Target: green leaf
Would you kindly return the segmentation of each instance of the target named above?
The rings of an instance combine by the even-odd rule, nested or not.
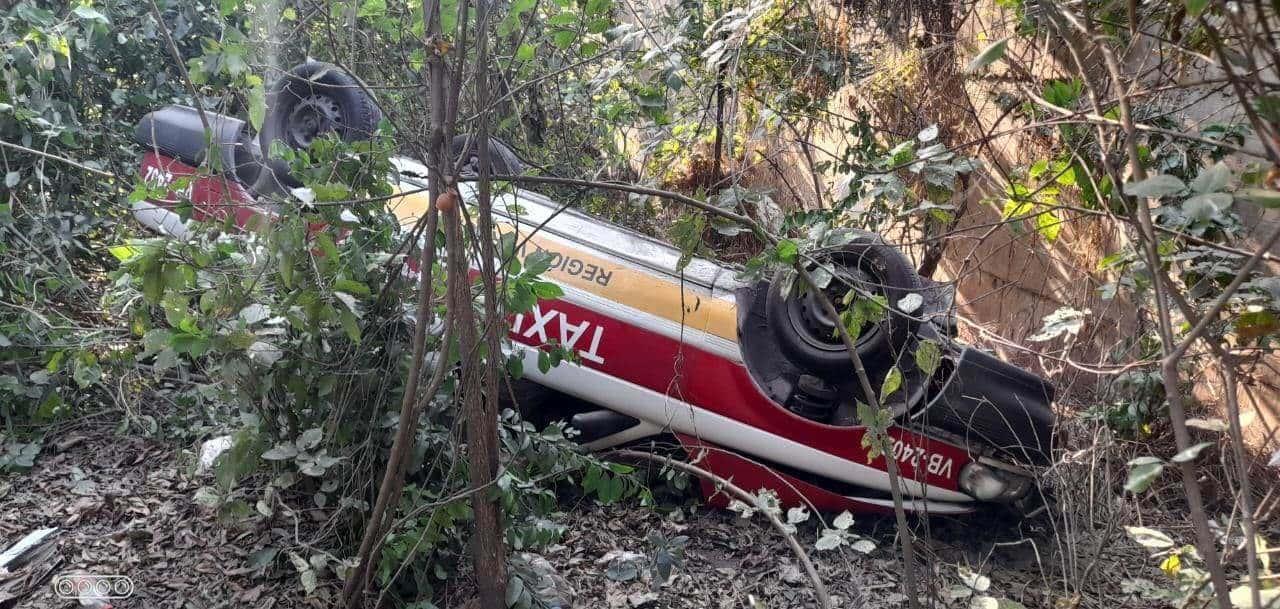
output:
[[[327,231],[322,231],[316,234],[316,243],[324,257],[328,259],[335,260],[339,258],[338,251],[332,235]]]
[[[363,18],[372,17],[378,17],[385,16],[387,12],[386,0],[364,0],[361,5],[356,16]]]
[[[1190,197],[1182,203],[1181,208],[1184,214],[1193,220],[1203,222],[1219,218],[1222,212],[1231,206],[1233,199],[1231,194],[1220,192],[1211,192]]]
[[[1199,194],[1212,193],[1222,191],[1228,184],[1232,174],[1230,169],[1223,162],[1219,162],[1210,167],[1202,169],[1190,185],[1192,191]]]
[[[588,16],[607,15],[612,7],[612,0],[587,0],[585,11]]]
[[[779,260],[787,264],[795,264],[798,259],[799,249],[797,243],[789,239],[780,239],[776,246],[775,252]]]
[[[291,443],[285,443],[277,445],[273,448],[268,450],[261,455],[261,458],[274,461],[293,459],[298,453],[297,448]]]
[[[903,142],[892,149],[888,152],[890,159],[888,164],[892,167],[902,166],[916,159],[915,141],[908,140]]]
[[[318,585],[318,576],[315,570],[311,569],[306,569],[300,573],[300,580],[304,590],[308,595],[315,591]]]
[[[1174,176],[1166,174],[1158,174],[1141,181],[1128,183],[1124,185],[1123,191],[1126,195],[1138,197],[1160,198],[1181,193],[1187,188],[1181,180]]]
[[[46,364],[45,369],[46,372],[52,374],[57,372],[61,369],[62,363],[65,360],[67,353],[66,351],[56,351]]]
[[[903,376],[901,370],[895,365],[887,372],[881,388],[880,395],[880,400],[883,405],[887,397],[899,390],[903,382]]]
[[[978,72],[1004,56],[1007,48],[1008,38],[1004,38],[989,45],[974,57],[966,66],[965,72],[970,74]]]
[[[440,4],[441,25],[442,32],[449,33],[456,31],[457,25],[458,0],[442,0]]]
[[[843,544],[845,535],[844,532],[834,529],[825,529],[815,544],[815,549],[821,551],[831,550],[836,548]]]
[[[97,382],[102,377],[102,371],[97,362],[97,358],[93,355],[83,351],[74,361],[72,378],[82,390]]]
[[[122,245],[118,246],[113,246],[108,248],[108,252],[120,262],[124,262],[128,261],[140,253],[139,249],[129,245]]]
[[[531,286],[534,295],[539,299],[554,299],[562,297],[564,293],[561,287],[557,284],[551,282],[541,281],[533,282]]]
[[[524,364],[523,357],[517,354],[513,354],[507,358],[506,369],[509,377],[514,380],[518,380],[523,378],[524,368]]]
[[[547,19],[545,23],[553,27],[567,27],[576,25],[579,19],[578,15],[573,12],[561,12]]]
[[[361,335],[361,329],[357,318],[350,309],[343,308],[339,315],[342,326],[349,339],[353,342],[360,343]]]
[[[524,261],[525,268],[524,273],[526,276],[533,277],[539,276],[546,272],[550,267],[554,256],[549,252],[545,250],[538,250],[528,255]]]
[[[1086,316],[1092,312],[1088,309],[1078,310],[1068,307],[1061,307],[1043,318],[1043,325],[1039,332],[1031,336],[1027,340],[1035,342],[1044,342],[1058,337],[1064,334],[1074,335],[1078,334],[1084,323]]]
[[[281,280],[283,284],[286,288],[293,288],[294,258],[292,254],[281,253],[279,259],[279,265],[278,269]]]
[[[1002,220],[1008,220],[1016,218],[1021,219],[1032,211],[1034,207],[1033,203],[1029,201],[1010,198],[1006,199],[1001,214]]]
[[[1049,210],[1036,215],[1037,232],[1049,242],[1055,242],[1061,231],[1062,223],[1055,210]]]
[[[1049,170],[1049,159],[1041,159],[1030,165],[1027,170],[1028,176],[1033,180],[1037,180],[1045,173]]]
[[[371,290],[365,283],[343,278],[334,281],[333,290],[345,292],[362,297],[367,297],[371,296]]]
[[[225,492],[231,490],[237,482],[257,469],[261,449],[259,445],[259,436],[253,431],[249,429],[242,429],[233,435],[233,444],[219,456],[215,464],[215,477],[220,488]]]
[[[320,428],[312,428],[303,432],[299,437],[296,443],[299,449],[304,450],[308,450],[319,445],[323,438],[323,430]]]
[[[706,223],[705,216],[700,213],[684,213],[671,225],[670,232],[672,243],[680,250],[682,255],[677,264],[677,270],[683,270],[696,254],[703,249],[702,237]]]
[[[557,48],[564,49],[568,49],[578,37],[578,33],[576,31],[568,30],[558,30],[552,36],[552,42]]]
[[[1238,191],[1237,194],[1249,201],[1260,207],[1271,209],[1280,208],[1280,192],[1274,190],[1257,188],[1250,188]]]
[[[169,347],[173,336],[169,330],[157,328],[147,331],[142,338],[144,348],[147,353],[154,353]]]
[[[314,184],[310,186],[316,202],[329,202],[346,201],[351,199],[351,191],[349,187],[344,184],[331,182],[320,184]]]
[[[506,590],[505,602],[507,607],[515,607],[521,596],[525,591],[525,585],[524,581],[520,575],[516,573],[511,573]]]
[[[1055,178],[1056,183],[1063,186],[1080,186],[1082,189],[1088,185],[1088,178],[1086,174],[1078,163],[1072,163],[1070,167]]]
[[[522,281],[513,283],[507,294],[507,307],[509,312],[516,313],[521,313],[529,311],[537,303],[537,299],[532,290],[531,285],[527,282]]]
[[[54,24],[57,19],[53,12],[36,6],[33,3],[23,2],[17,4],[14,11],[18,16],[27,21],[38,25],[49,26]]]
[[[65,403],[59,392],[49,392],[36,410],[35,417],[37,421],[45,421],[50,420],[59,415],[63,412]]]
[[[1051,81],[1046,87],[1044,91],[1045,100],[1056,106],[1064,108],[1071,108],[1079,98],[1083,91],[1083,81],[1079,79],[1072,79],[1071,81],[1057,80]]]
[[[266,110],[266,97],[264,85],[259,83],[251,87],[247,92],[248,110],[250,122],[254,130],[257,131],[261,129],[265,118]]]
[[[1160,550],[1174,547],[1176,545],[1173,539],[1161,531],[1145,527],[1126,526],[1126,531],[1130,538],[1140,545],[1147,548]]]
[[[1151,456],[1146,456],[1133,459],[1128,464],[1129,468],[1128,477],[1124,489],[1134,493],[1140,493],[1148,489],[1163,470],[1164,464],[1161,459]]]
[[[535,55],[535,47],[528,43],[520,45],[515,54],[515,59],[518,61],[529,61],[533,59]]]
[[[1185,450],[1181,451],[1171,458],[1171,462],[1179,463],[1188,462],[1194,460],[1206,448],[1215,444],[1211,442],[1202,442],[1189,447]]]
[[[1280,123],[1280,96],[1272,95],[1261,95],[1255,101],[1255,105],[1260,116],[1269,121],[1275,123]]]
[[[1185,4],[1188,17],[1194,19],[1202,13],[1209,4],[1209,0],[1185,0]]]
[[[1271,311],[1260,310],[1258,311],[1246,311],[1240,314],[1233,322],[1234,329],[1242,340],[1253,340],[1280,330],[1280,320]]]
[[[254,552],[247,557],[247,567],[254,571],[259,571],[273,564],[279,551],[279,548],[265,548]]]
[[[86,20],[95,21],[101,23],[108,23],[109,21],[107,17],[97,10],[90,6],[85,5],[78,6],[72,11],[76,16]]]
[[[150,266],[143,274],[143,294],[146,301],[152,304],[158,304],[163,296],[165,286],[164,281],[163,264],[156,263]]]
[[[919,342],[914,356],[917,367],[928,376],[932,376],[941,364],[941,351],[937,343],[931,340],[926,339]]]

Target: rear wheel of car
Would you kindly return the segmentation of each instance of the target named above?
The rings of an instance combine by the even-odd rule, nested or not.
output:
[[[871,295],[883,298],[888,310],[878,322],[864,324],[855,343],[858,354],[869,371],[887,369],[909,340],[918,322],[898,311],[899,302],[909,294],[921,292],[922,283],[909,259],[877,234],[861,233],[849,244],[815,252],[809,270],[816,271],[819,262],[834,270],[834,277],[822,291],[836,306],[837,310],[843,309],[842,300],[850,289],[857,289],[859,300]],[[782,293],[782,273],[778,274],[770,288],[766,304],[766,314],[769,325],[784,353],[799,367],[821,374],[847,374],[851,369],[851,360],[837,330],[838,320],[828,315],[817,295],[806,289],[793,289],[791,293]]]

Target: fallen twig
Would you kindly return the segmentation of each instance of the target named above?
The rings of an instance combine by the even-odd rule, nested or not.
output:
[[[755,497],[729,480],[696,466],[664,456],[642,451],[627,449],[619,449],[608,454],[621,457],[653,461],[685,472],[713,482],[720,488],[742,501],[755,504]],[[783,536],[803,567],[813,586],[820,608],[829,609],[833,606],[825,584],[823,583],[807,553],[783,522],[774,514],[766,510],[761,510],[776,530]]]

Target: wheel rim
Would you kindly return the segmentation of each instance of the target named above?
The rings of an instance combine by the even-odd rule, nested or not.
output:
[[[846,347],[836,331],[838,319],[832,319],[826,312],[817,295],[811,290],[800,297],[787,299],[787,317],[794,332],[807,344],[815,348],[827,351],[843,351]],[[862,268],[841,265],[839,260],[828,260],[837,270],[837,276],[821,291],[834,303],[839,303],[851,286],[857,286],[861,291],[883,296],[883,283],[873,274]],[[875,339],[880,331],[880,323],[864,323],[855,344],[863,344]]]
[[[300,99],[289,114],[287,126],[287,137],[291,146],[295,148],[308,148],[317,137],[340,128],[343,121],[340,106],[337,101],[327,95],[313,94]]]

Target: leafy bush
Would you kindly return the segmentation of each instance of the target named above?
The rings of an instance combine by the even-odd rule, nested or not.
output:
[[[137,119],[145,112],[184,95],[180,80],[155,66],[167,65],[168,52],[146,3],[118,0],[73,3],[21,0],[0,15],[0,121],[0,172],[4,177],[0,209],[0,362],[0,414],[9,435],[30,434],[29,421],[45,421],[70,411],[76,404],[101,397],[89,390],[120,358],[115,351],[128,336],[125,326],[96,312],[94,288],[114,265],[102,254],[124,211],[120,195],[136,172],[137,149],[129,136]],[[201,2],[183,2],[172,11],[185,34],[217,33],[220,25],[215,12]]]

